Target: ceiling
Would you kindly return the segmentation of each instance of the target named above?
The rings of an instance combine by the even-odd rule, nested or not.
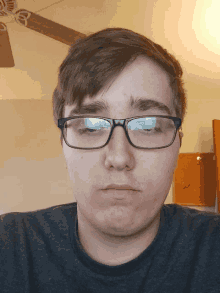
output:
[[[60,10],[64,11],[65,16],[67,8],[69,12],[75,14],[77,10],[82,8],[89,9],[101,10],[105,9],[106,2],[109,0],[79,0],[81,1],[66,0],[16,0],[15,12],[20,9],[24,9],[40,15],[47,18],[52,20],[53,16],[50,11],[60,11]],[[14,32],[15,27],[11,25],[16,22],[12,13],[11,15],[0,17],[0,21],[6,24],[9,31],[12,27]],[[64,19],[66,18],[59,14],[59,18],[57,22],[66,25],[59,21],[59,19]],[[21,28],[21,24],[16,26],[17,31],[21,31],[18,29]],[[92,32],[88,31],[86,32],[82,32],[87,34]],[[53,21],[57,21],[54,18]]]
[[[175,55],[183,67],[185,75],[188,79],[188,89],[193,88],[199,83],[199,88],[203,88],[203,96],[212,98],[219,97],[215,93],[220,87],[220,73],[219,69],[220,63],[220,43],[217,23],[219,18],[217,14],[211,14],[216,31],[214,36],[209,34],[210,30],[207,25],[207,12],[210,5],[208,0],[205,7],[203,1],[179,0],[140,0],[136,1],[128,0],[17,0],[17,10],[25,9],[35,13],[45,18],[87,35],[108,27],[124,27],[143,34],[165,47],[170,53]],[[19,24],[11,17],[0,17],[0,21],[6,24],[15,62],[15,68],[0,68],[0,89],[5,94],[0,93],[4,99],[44,98],[50,98],[52,89],[57,77],[57,69],[68,51],[69,46]],[[191,96],[198,98],[197,92]],[[219,0],[211,1],[219,4]],[[213,13],[218,10],[216,5]],[[29,92],[22,89],[29,88]]]
[[[0,17],[0,21],[6,24],[7,29],[15,64],[14,68],[0,68],[0,99],[14,100],[19,99],[51,99],[52,92],[57,82],[57,78],[58,68],[69,50],[69,46],[45,35],[22,25],[15,20],[13,14],[8,16]],[[13,12],[24,9],[37,14],[42,17],[87,35],[108,27],[117,9],[118,0],[39,0],[17,0],[17,6]],[[130,18],[130,14],[126,15]]]
[[[66,0],[47,0],[47,4],[45,1],[46,0],[16,0],[16,11],[20,9],[24,9],[29,10],[32,12],[37,13],[47,9],[48,8],[56,4],[57,5]],[[6,23],[6,24],[10,23],[15,22],[13,16],[10,16],[6,17],[0,17],[0,21]],[[6,0],[5,0],[6,2],[8,1]]]

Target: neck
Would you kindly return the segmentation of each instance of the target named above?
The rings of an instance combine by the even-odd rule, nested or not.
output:
[[[100,263],[107,265],[113,266],[123,264],[132,260],[136,258],[146,249],[150,246],[158,232],[160,221],[160,212],[152,223],[144,229],[135,234],[127,236],[117,236],[100,232],[89,223],[89,225],[86,221],[82,221],[82,217],[78,215],[78,233],[81,244],[86,253],[94,260]]]

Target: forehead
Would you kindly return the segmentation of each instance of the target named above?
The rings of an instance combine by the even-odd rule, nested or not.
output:
[[[169,84],[170,80],[166,71],[149,58],[143,57],[138,57],[134,62],[125,67],[126,68],[97,95],[92,98],[87,96],[84,100],[82,109],[80,113],[75,111],[77,105],[65,106],[65,117],[67,117],[71,114],[100,114],[118,115],[124,115],[129,113],[129,115],[134,113],[142,115],[143,113],[138,112],[149,111],[163,115],[173,116],[175,112],[173,108],[173,95],[172,90]]]

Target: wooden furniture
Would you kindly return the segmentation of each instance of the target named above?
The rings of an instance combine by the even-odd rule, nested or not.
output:
[[[216,166],[216,189],[217,199],[218,213],[220,213],[220,120],[215,120],[217,119],[213,120],[212,119],[213,132],[214,150]]]
[[[174,173],[174,179],[173,198],[175,203],[186,206],[197,206],[214,207],[216,200],[216,174],[215,153],[180,153],[179,155],[177,168]]]

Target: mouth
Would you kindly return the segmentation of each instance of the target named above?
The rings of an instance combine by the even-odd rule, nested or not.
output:
[[[137,194],[137,191],[129,189],[104,189],[103,192],[104,199],[106,200],[114,203],[115,206],[116,202],[126,204],[131,204],[134,198]]]
[[[124,191],[138,191],[138,190],[129,185],[125,184],[121,185],[111,184],[112,185],[108,185],[104,190],[109,190]]]

